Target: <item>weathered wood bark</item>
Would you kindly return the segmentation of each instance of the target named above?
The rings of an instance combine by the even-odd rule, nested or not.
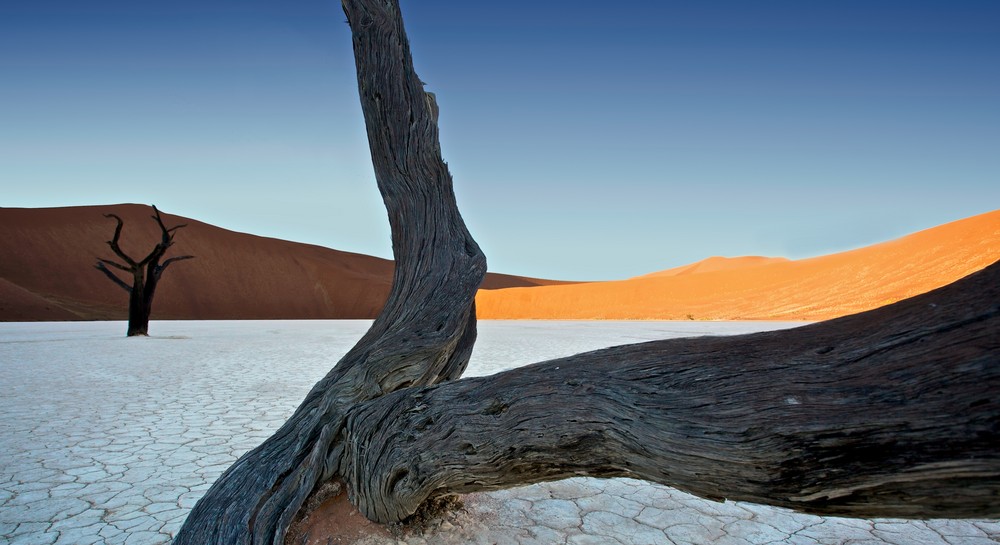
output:
[[[174,545],[215,543],[234,544],[281,543],[297,511],[318,483],[341,474],[340,463],[344,446],[341,434],[347,411],[356,404],[402,388],[432,384],[460,376],[469,361],[476,334],[474,296],[486,273],[486,259],[466,228],[456,206],[450,174],[440,155],[436,104],[414,71],[397,3],[368,0],[344,0],[344,8],[352,28],[360,95],[378,185],[389,215],[396,274],[387,303],[367,334],[311,391],[290,419],[271,438],[236,462],[198,502],[174,540]]]
[[[466,493],[581,475],[634,477],[669,485],[708,498],[752,501],[818,514],[872,517],[1000,517],[1000,267],[1000,262],[952,285],[885,308],[796,329],[732,337],[677,339],[617,347],[546,362],[492,376],[393,393],[355,407],[348,417],[349,490],[361,511],[374,521],[393,522],[410,515],[427,497],[445,492]]]
[[[175,262],[195,257],[190,255],[175,256],[159,263],[167,251],[173,244],[173,239],[178,229],[185,227],[184,223],[167,229],[157,208],[152,206],[154,213],[153,217],[161,231],[161,239],[144,259],[138,260],[133,259],[122,250],[119,243],[124,221],[116,214],[106,214],[105,217],[116,219],[116,227],[112,240],[106,242],[111,249],[125,264],[99,257],[95,267],[116,284],[129,292],[129,298],[127,336],[148,336],[148,326],[152,308],[152,303],[159,280],[168,266]],[[131,283],[124,281],[108,268],[108,265],[131,275]]]
[[[313,389],[288,421],[274,435],[227,470],[193,509],[173,544],[278,544],[307,496],[325,479],[344,478],[361,510],[378,521],[405,518],[429,495],[501,487],[580,474],[636,476],[671,484],[710,497],[743,498],[821,512],[923,516],[996,513],[997,409],[996,359],[996,269],[989,289],[979,279],[963,287],[986,295],[987,306],[961,312],[965,300],[932,308],[926,299],[856,318],[789,332],[736,338],[676,341],[621,347],[485,378],[426,388],[462,375],[476,336],[473,299],[485,272],[485,259],[461,219],[437,139],[437,106],[414,72],[396,0],[343,0],[352,30],[360,93],[378,185],[388,210],[397,269],[388,303],[365,336]],[[930,487],[951,487],[947,497]]]

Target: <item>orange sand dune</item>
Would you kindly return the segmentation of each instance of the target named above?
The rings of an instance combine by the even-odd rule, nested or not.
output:
[[[178,231],[167,257],[192,253],[196,259],[175,263],[163,275],[153,307],[153,319],[253,319],[372,318],[378,313],[387,297],[393,273],[393,261],[314,246],[234,232],[189,219],[164,214],[166,225],[188,224]],[[0,321],[125,319],[128,295],[93,268],[97,257],[114,258],[105,242],[111,238],[116,222],[103,216],[106,212],[120,215],[125,223],[120,245],[134,256],[148,252],[160,237],[157,226],[150,218],[152,208],[142,205],[112,205],[100,206],[35,209],[0,208]],[[550,281],[490,273],[484,283],[485,288],[539,285]]]
[[[773,258],[748,257],[731,259],[713,258],[687,266],[621,281],[480,291],[476,299],[479,318],[490,319],[690,319],[727,320],[747,319],[784,320],[821,320],[871,309],[937,288],[983,268],[1000,259],[1000,209],[908,235],[896,240],[846,252],[796,261]]]

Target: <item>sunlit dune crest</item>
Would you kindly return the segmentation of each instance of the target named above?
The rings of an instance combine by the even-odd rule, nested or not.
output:
[[[640,276],[634,278],[643,278],[677,276],[698,273],[742,269],[775,263],[791,261],[783,257],[748,256],[734,257],[713,256],[697,262]]]
[[[871,309],[938,288],[1000,260],[1000,209],[908,235],[898,239],[850,251],[802,260],[753,256],[734,258],[713,257],[696,263],[625,280],[480,291],[476,299],[478,317],[485,319],[526,319],[805,320],[822,320]]]

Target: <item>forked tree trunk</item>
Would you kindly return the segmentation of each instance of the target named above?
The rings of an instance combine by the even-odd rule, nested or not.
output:
[[[280,544],[297,511],[321,481],[346,479],[352,498],[368,517],[385,522],[400,520],[431,495],[511,486],[578,475],[633,476],[670,484],[706,497],[744,499],[826,514],[925,516],[998,516],[998,426],[998,266],[932,295],[869,313],[794,330],[738,337],[677,340],[625,346],[554,361],[489,377],[427,386],[458,378],[467,364],[475,338],[474,294],[485,273],[485,259],[461,220],[437,140],[437,106],[414,72],[396,0],[343,0],[353,35],[360,93],[378,185],[389,213],[396,267],[390,299],[370,330],[309,394],[293,415],[274,435],[227,470],[193,509],[173,544]]]

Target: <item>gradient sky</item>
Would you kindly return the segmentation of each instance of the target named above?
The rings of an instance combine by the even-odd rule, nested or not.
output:
[[[834,1],[533,1],[402,0],[418,74],[438,96],[443,154],[454,176],[460,208],[494,271],[560,279],[617,279],[652,272],[714,255],[776,255],[801,258],[863,246],[1000,207],[1000,2],[840,0]],[[137,202],[234,230],[391,258],[388,226],[372,172],[357,92],[349,32],[339,2],[232,0],[150,2],[49,0],[0,3],[0,207],[38,207]]]

